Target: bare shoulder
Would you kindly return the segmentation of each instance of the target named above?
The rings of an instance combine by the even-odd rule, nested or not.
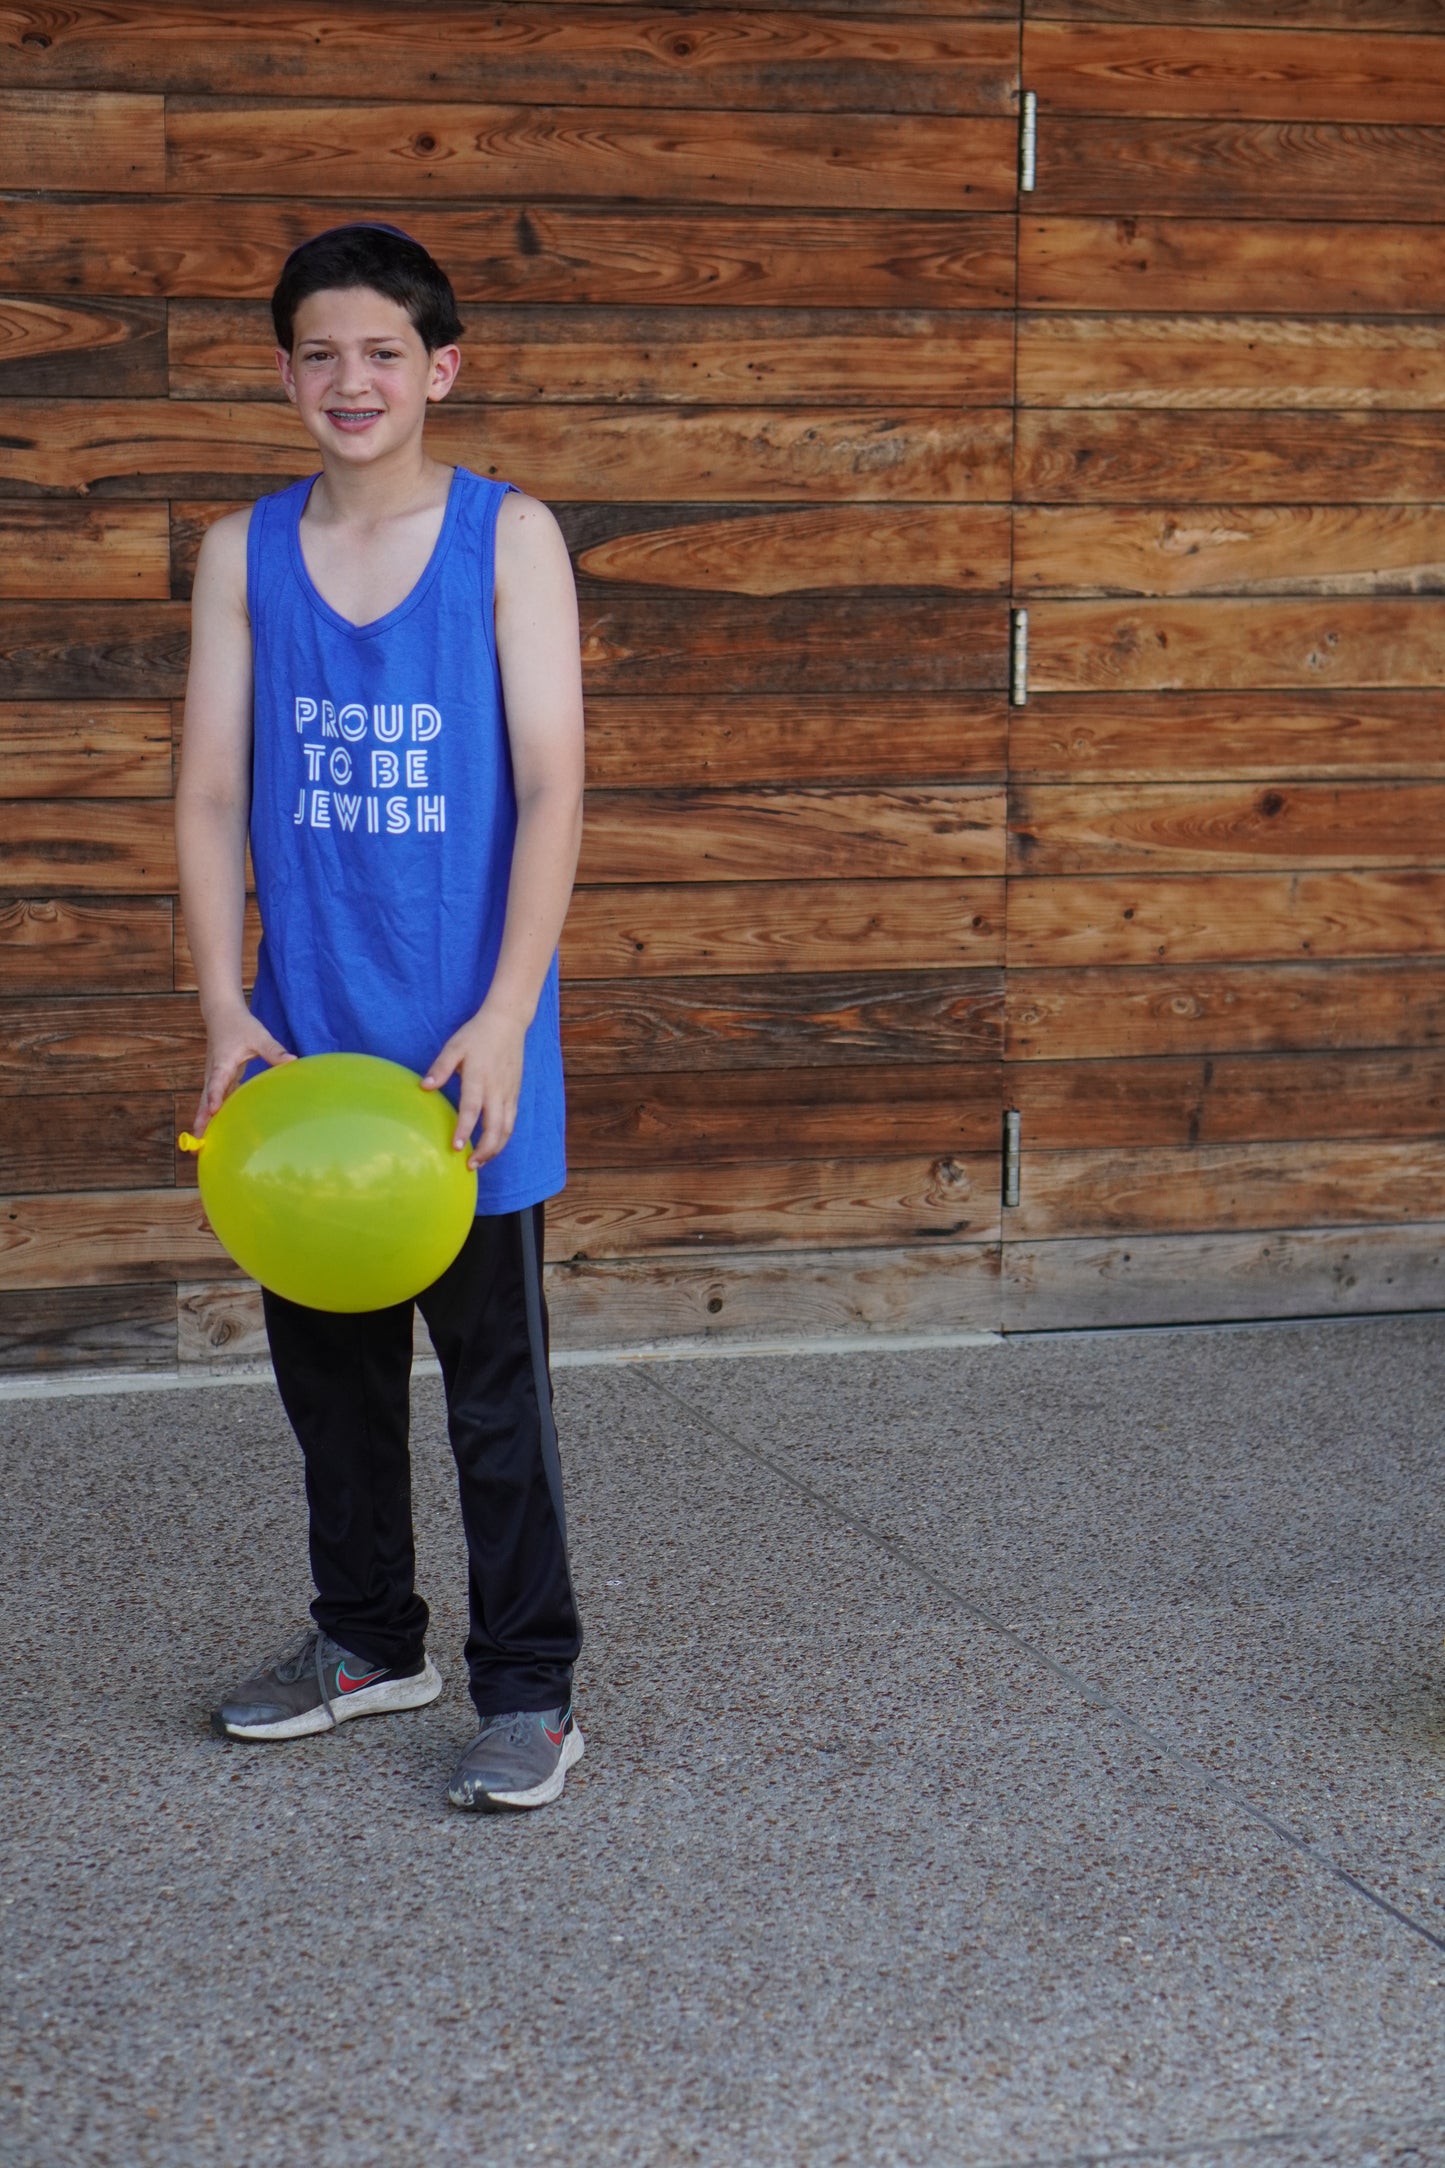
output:
[[[554,514],[546,504],[514,489],[505,496],[499,509],[496,542],[496,564],[499,581],[571,571],[566,539]]]
[[[219,518],[207,530],[202,539],[196,567],[196,586],[199,597],[206,594],[239,601],[244,606],[246,589],[247,545],[252,508],[244,506]]]

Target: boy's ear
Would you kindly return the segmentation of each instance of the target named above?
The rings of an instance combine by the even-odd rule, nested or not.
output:
[[[275,350],[275,360],[286,397],[291,403],[296,404],[296,389],[291,355],[286,349],[278,347]]]
[[[428,402],[437,402],[445,398],[454,384],[461,365],[461,348],[454,344],[435,349],[430,356],[430,371],[427,393]]]

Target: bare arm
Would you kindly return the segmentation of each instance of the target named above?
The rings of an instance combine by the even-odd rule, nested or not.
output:
[[[191,649],[180,776],[176,794],[176,837],[182,907],[197,977],[208,1042],[206,1078],[192,1127],[200,1135],[251,1059],[259,1055],[271,1063],[291,1057],[249,1013],[242,982],[246,842],[249,816],[252,719],[252,646],[246,607],[246,540],[248,512],[219,520],[203,540],[195,581]]]
[[[425,1080],[434,1089],[460,1071],[461,1087],[455,1145],[464,1148],[480,1115],[484,1127],[468,1163],[477,1166],[500,1153],[514,1126],[521,1082],[523,1046],[566,917],[580,847],[584,769],[580,649],[576,595],[566,545],[552,513],[534,500],[513,494],[502,503],[497,532],[496,629],[518,813],[503,937],[495,973],[482,1007],[441,1049]]]

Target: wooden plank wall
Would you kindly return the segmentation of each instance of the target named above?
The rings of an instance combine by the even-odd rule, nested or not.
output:
[[[255,1351],[257,1306],[210,1238],[171,1140],[192,1106],[203,1052],[174,880],[169,806],[191,566],[207,520],[312,464],[272,379],[265,301],[284,251],[314,230],[358,214],[414,226],[453,272],[471,331],[460,391],[435,420],[436,452],[511,477],[559,506],[581,576],[592,753],[588,843],[564,952],[575,1180],[551,1221],[551,1295],[562,1344],[710,1333],[997,1324],[1019,21],[1012,0],[679,8],[516,0],[497,5],[112,0],[103,8],[0,4],[0,791],[4,990],[0,1029],[0,1363],[162,1366]]]
[[[1445,748],[1438,686],[1445,657],[1445,226],[1445,17],[1436,0],[1132,0],[1027,0],[1022,80],[1039,98],[1038,184],[1020,223],[1014,594],[1031,615],[1031,699],[1012,719],[1007,1074],[1023,1130],[1023,1197],[1006,1216],[1006,1318],[1041,1326],[1439,1306],[1445,1286]]]

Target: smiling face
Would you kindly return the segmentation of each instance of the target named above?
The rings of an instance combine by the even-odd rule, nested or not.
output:
[[[427,406],[447,396],[460,365],[460,349],[450,345],[429,353],[404,307],[369,287],[322,290],[307,296],[296,308],[293,351],[277,350],[277,363],[286,392],[321,452],[350,466],[367,464],[418,444]]]

